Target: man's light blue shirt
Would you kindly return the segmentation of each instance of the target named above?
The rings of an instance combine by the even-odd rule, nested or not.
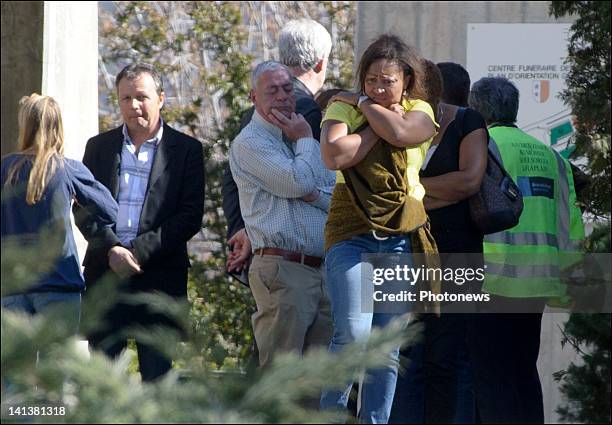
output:
[[[137,236],[138,232],[140,217],[146,194],[149,177],[156,152],[163,135],[163,122],[160,118],[160,127],[155,137],[147,141],[137,149],[130,137],[125,123],[122,130],[124,139],[121,155],[120,179],[118,198],[119,209],[116,228],[116,234],[124,246],[130,247],[133,239]]]

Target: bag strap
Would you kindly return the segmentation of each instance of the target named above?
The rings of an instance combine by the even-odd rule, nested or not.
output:
[[[464,122],[464,118],[467,108],[463,107],[459,107],[457,111],[455,118],[455,120],[459,134],[459,140],[461,141],[465,136]],[[499,151],[496,145],[491,149],[491,145],[495,143],[486,128],[488,139],[488,156],[492,158],[497,165],[505,172],[503,165],[499,162],[501,162]]]
[[[502,171],[506,176],[509,176],[503,165],[501,161],[501,156],[499,150],[496,145],[494,140],[491,136],[487,128],[488,144],[488,155],[493,161]],[[462,140],[465,135],[463,122],[465,114],[467,108],[461,106],[457,111],[455,118],[460,136],[459,140]]]
[[[463,124],[465,113],[467,108],[463,107],[459,107],[456,112],[456,114],[454,120],[459,133],[459,141],[460,141],[464,138],[465,134],[464,129],[464,124]]]
[[[488,145],[488,157],[497,165],[504,175],[508,177],[514,181],[510,175],[504,167],[501,159],[501,155],[495,141],[491,136],[487,127]],[[460,136],[459,140],[462,140],[465,135],[464,132],[464,126],[463,122],[465,114],[467,108],[463,107],[459,107],[457,111],[455,119]]]
[[[494,139],[489,135],[488,144],[488,153],[489,155],[495,163],[503,169],[503,164],[501,158],[501,154],[497,145]]]

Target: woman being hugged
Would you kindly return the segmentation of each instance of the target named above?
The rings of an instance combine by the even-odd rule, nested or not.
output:
[[[64,134],[60,108],[52,97],[33,94],[21,98],[19,114],[19,152],[7,155],[1,162],[2,201],[1,212],[1,232],[3,244],[10,239],[18,247],[43,249],[57,256],[51,268],[27,288],[16,288],[14,282],[2,282],[2,308],[10,310],[19,310],[32,315],[47,311],[54,307],[61,308],[61,316],[72,332],[76,332],[79,323],[81,294],[85,287],[71,226],[70,209],[73,200],[90,209],[94,215],[93,225],[100,227],[114,225],[119,208],[108,190],[96,180],[82,163],[64,157]],[[26,259],[31,264],[38,262],[36,258]]]
[[[431,106],[427,103],[421,85],[420,57],[396,35],[382,35],[367,48],[361,59],[358,70],[360,93],[341,93],[333,98],[322,121],[321,145],[322,157],[328,168],[338,170],[336,187],[331,202],[325,230],[326,270],[326,284],[332,303],[334,332],[329,350],[336,353],[354,341],[366,341],[372,326],[383,327],[394,317],[399,315],[390,304],[373,306],[372,293],[374,264],[363,259],[362,255],[426,253],[433,253],[437,250],[428,230],[427,219],[422,201],[425,192],[419,181],[419,170],[437,126]],[[396,385],[399,347],[390,352],[387,366],[369,372],[361,396],[360,422],[368,423],[387,423]],[[350,387],[349,383],[344,391],[324,391],[320,402],[323,409],[346,408]],[[409,303],[402,302],[403,313]],[[388,267],[392,269],[397,263],[389,262]]]

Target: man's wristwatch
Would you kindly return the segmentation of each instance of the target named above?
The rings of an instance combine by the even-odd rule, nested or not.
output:
[[[361,95],[358,100],[357,105],[358,109],[362,103],[363,102],[369,99],[370,98],[366,95]]]

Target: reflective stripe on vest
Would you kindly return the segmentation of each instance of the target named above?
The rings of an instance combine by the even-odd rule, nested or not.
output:
[[[507,231],[499,232],[494,234],[486,235],[486,242],[490,243],[494,243],[514,245],[548,245],[554,247],[558,247],[558,241],[557,236],[549,233],[525,232],[511,233]]]
[[[569,193],[569,183],[567,177],[565,165],[562,157],[556,150],[552,149],[557,159],[559,179],[559,198],[557,201],[557,233],[559,241],[559,249],[565,251],[575,249],[570,242],[570,216]]]
[[[512,278],[537,278],[539,277],[544,278],[559,277],[559,266],[547,264],[545,265],[522,265],[520,266],[516,265],[492,263],[486,262],[486,273]]]
[[[575,251],[580,249],[580,243],[570,241],[570,212],[569,195],[570,189],[564,161],[560,154],[556,150],[551,149],[554,153],[557,161],[558,169],[558,177],[559,197],[556,201],[557,213],[557,236],[549,233],[531,232],[512,233],[509,231],[505,231],[493,234],[485,235],[484,241],[488,243],[493,243],[515,245],[545,245],[556,247],[560,250],[565,251]],[[499,150],[495,143],[490,143],[489,148],[503,164]]]

